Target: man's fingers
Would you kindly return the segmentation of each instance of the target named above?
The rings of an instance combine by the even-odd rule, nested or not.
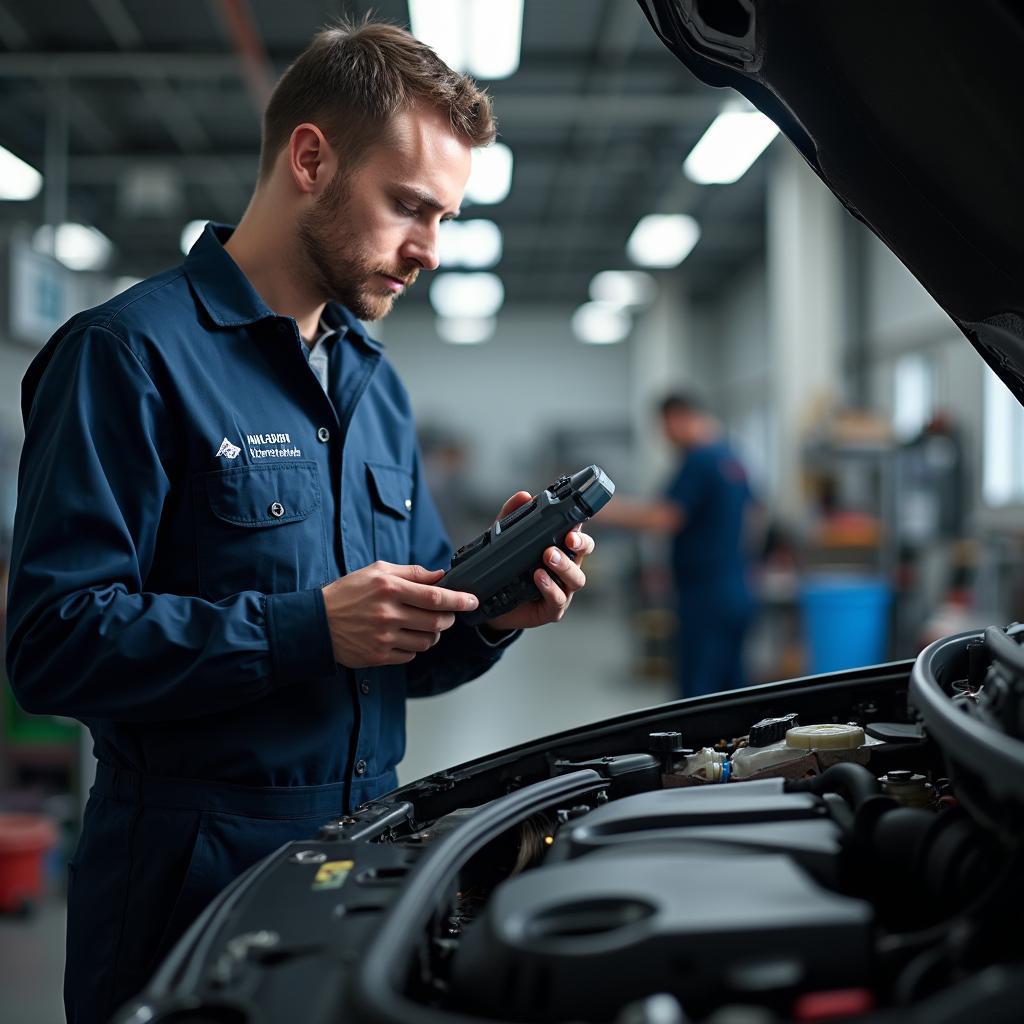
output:
[[[531,501],[533,497],[528,491],[518,491],[505,502],[500,511],[498,518],[503,518],[518,508]]]
[[[456,591],[409,581],[402,579],[394,591],[399,601],[403,604],[437,613],[446,612],[456,613],[476,610],[480,601],[471,593]]]
[[[561,617],[569,601],[569,597],[544,569],[535,571],[534,581],[537,585],[544,603],[548,608],[552,618],[556,619]]]
[[[425,652],[435,645],[440,638],[440,633],[403,629],[397,632],[393,647],[400,652],[417,653]]]
[[[406,605],[400,612],[399,625],[403,628],[425,632],[439,634],[453,625],[455,621],[455,615],[451,612],[430,612]]]
[[[556,575],[554,580],[571,593],[582,588],[586,582],[586,578],[581,569],[573,559],[557,548],[552,547],[545,550],[544,561]]]
[[[578,528],[571,531],[566,538],[566,544],[574,553],[574,557],[579,560],[593,553],[595,547],[595,543],[592,537],[582,531],[583,530]]]
[[[430,570],[418,565],[400,565],[384,562],[379,562],[375,565],[386,574],[395,576],[401,579],[422,584],[430,584],[434,583],[443,576],[445,570]]]
[[[449,590],[435,585],[444,576],[444,570],[430,570],[418,565],[397,565],[379,561],[376,565],[381,572],[378,582],[394,597],[403,604],[437,613],[451,613],[475,610],[479,603],[478,599],[470,593]],[[427,624],[431,632],[448,626],[436,626],[432,624]]]

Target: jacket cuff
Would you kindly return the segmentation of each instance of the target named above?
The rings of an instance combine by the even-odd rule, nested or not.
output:
[[[519,637],[522,633],[522,629],[514,630],[496,630],[483,624],[474,628],[479,639],[489,648],[503,648]]]
[[[276,679],[282,685],[310,678],[334,675],[337,670],[321,589],[266,595],[266,618],[271,657]]]

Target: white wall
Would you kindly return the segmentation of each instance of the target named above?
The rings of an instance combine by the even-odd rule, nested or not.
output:
[[[439,340],[429,313],[397,311],[376,330],[410,393],[419,423],[446,426],[467,438],[472,450],[472,473],[479,490],[502,499],[519,487],[532,491],[551,481],[532,479],[538,455],[555,430],[573,427],[580,430],[630,424],[630,359],[628,343],[605,346],[584,345],[574,339],[569,325],[573,307],[551,306],[518,311],[513,306],[499,313],[496,336],[482,345],[453,345]],[[601,462],[601,451],[594,451],[593,461]]]
[[[628,345],[630,365],[630,399],[635,446],[632,479],[627,482],[631,490],[644,494],[660,491],[679,457],[665,441],[656,409],[669,392],[685,388],[705,390],[713,376],[706,357],[703,332],[695,320],[678,271],[658,274],[658,297],[650,308],[638,314]]]
[[[757,262],[737,277],[726,302],[717,305],[713,320],[714,334],[703,339],[714,361],[715,383],[713,399],[715,407],[727,421],[732,422],[753,405],[759,405],[770,400],[770,341],[767,313],[766,277],[763,263]]]
[[[767,313],[767,280],[763,261],[756,261],[736,276],[733,286],[723,301],[701,308],[695,319],[700,325],[699,343],[709,385],[705,392],[712,410],[721,418],[746,465],[759,495],[769,493],[772,484],[771,470],[775,457],[775,440],[769,323]]]
[[[943,311],[890,250],[873,234],[865,228],[863,232],[863,276],[865,292],[864,313],[864,327],[872,347],[878,354],[914,345],[932,343],[938,335],[960,336],[958,331]]]

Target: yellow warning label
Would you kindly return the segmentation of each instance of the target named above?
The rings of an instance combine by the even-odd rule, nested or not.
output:
[[[319,866],[311,888],[315,891],[337,889],[341,887],[354,865],[354,861],[349,860],[326,862]]]

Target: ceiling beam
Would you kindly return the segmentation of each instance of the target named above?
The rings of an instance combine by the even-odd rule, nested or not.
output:
[[[72,179],[81,184],[106,184],[128,167],[137,169],[172,170],[184,180],[197,183],[212,179],[221,179],[228,171],[254,182],[259,152],[258,138],[254,135],[252,147],[214,150],[201,153],[168,152],[164,153],[119,151],[112,145],[101,147],[104,151],[98,154],[71,156],[70,171]],[[629,176],[649,166],[651,156],[645,158],[630,146],[614,152],[601,163],[605,178]],[[517,159],[533,163],[530,174],[516,174],[516,189],[547,186],[545,174],[536,172],[537,162],[555,162],[556,155],[528,146],[515,149]],[[463,218],[501,216],[501,207],[466,204]],[[580,162],[585,164],[593,155],[584,149],[576,153]]]
[[[501,125],[517,127],[523,125],[538,127],[572,124],[579,127],[641,126],[662,124],[677,125],[684,122],[708,124],[721,109],[722,101],[713,96],[683,94],[674,96],[665,94],[592,96],[569,94],[540,97],[532,95],[507,95],[495,97],[495,109]]]
[[[677,124],[684,122],[707,123],[720,111],[722,100],[715,96],[695,93],[618,95],[594,97],[568,92],[542,94],[508,91],[503,87],[493,90],[495,108],[504,131],[524,127],[562,126],[569,123],[582,126]],[[165,82],[169,79],[211,81],[240,79],[242,70],[236,55],[126,52],[55,53],[23,52],[0,54],[0,79],[31,79],[64,78],[79,80],[133,79]]]
[[[108,185],[116,182],[118,176],[129,170],[138,171],[152,170],[161,172],[172,171],[184,182],[202,185],[220,185],[243,184],[248,187],[254,184],[257,170],[258,150],[254,148],[250,153],[236,154],[211,152],[144,155],[129,153],[109,153],[93,156],[73,156],[69,163],[70,180],[76,185]]]
[[[0,78],[73,78],[77,79],[164,78],[203,80],[240,77],[237,56],[218,52],[202,54],[180,52],[106,51],[70,52],[36,51],[0,54]]]

